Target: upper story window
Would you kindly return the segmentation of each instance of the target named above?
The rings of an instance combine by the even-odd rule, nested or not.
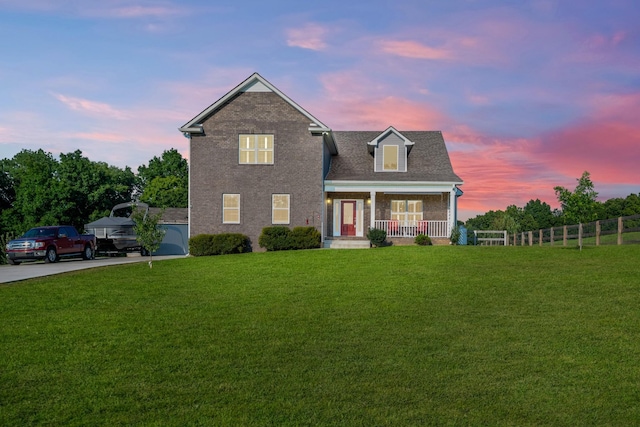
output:
[[[384,145],[383,148],[383,171],[398,171],[399,161],[398,162],[399,147],[396,145]]]
[[[408,166],[408,156],[414,143],[392,127],[390,127],[367,144],[369,152],[374,158],[374,172],[407,172]]]
[[[262,134],[241,134],[239,137],[239,164],[274,164],[274,135]]]

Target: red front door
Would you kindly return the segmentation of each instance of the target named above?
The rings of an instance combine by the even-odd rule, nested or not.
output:
[[[341,236],[356,236],[356,201],[341,201]]]

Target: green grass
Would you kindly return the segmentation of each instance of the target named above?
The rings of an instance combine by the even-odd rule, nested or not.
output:
[[[0,287],[0,425],[358,425],[639,425],[640,417],[640,246],[610,246],[584,249],[521,247],[395,247],[367,250],[324,250],[236,255],[155,262],[151,271],[145,263],[102,268]]]

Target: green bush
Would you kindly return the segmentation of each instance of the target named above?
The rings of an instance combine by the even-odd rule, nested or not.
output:
[[[424,234],[419,234],[415,237],[414,242],[418,245],[424,246],[428,245],[432,245],[432,242],[430,237]]]
[[[250,252],[250,247],[249,238],[244,235],[236,233],[225,233],[221,234],[200,234],[189,239],[189,251],[192,256],[205,256],[230,254]]]
[[[321,234],[315,227],[309,226],[303,227],[294,227],[289,236],[290,241],[291,249],[311,249],[320,248],[321,244]]]
[[[0,235],[0,265],[3,265],[8,263],[8,262],[5,249],[6,244],[11,240],[12,240],[12,237],[10,233],[5,233]]]
[[[272,226],[263,228],[261,235],[259,236],[258,243],[261,248],[264,248],[268,251],[274,251],[287,250],[291,249],[290,237],[291,231],[288,227],[282,226]]]
[[[458,245],[461,237],[461,233],[460,228],[459,226],[455,226],[452,230],[451,234],[450,239],[451,244],[456,245]]]
[[[374,247],[380,247],[386,245],[386,240],[387,234],[385,230],[381,229],[373,228],[369,228],[366,236]]]

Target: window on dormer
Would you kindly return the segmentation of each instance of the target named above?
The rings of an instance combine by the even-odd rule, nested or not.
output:
[[[257,134],[244,134],[239,136],[239,164],[274,164],[274,135]]]
[[[383,171],[398,171],[399,160],[398,156],[399,152],[399,147],[395,145],[387,145],[383,147]]]

